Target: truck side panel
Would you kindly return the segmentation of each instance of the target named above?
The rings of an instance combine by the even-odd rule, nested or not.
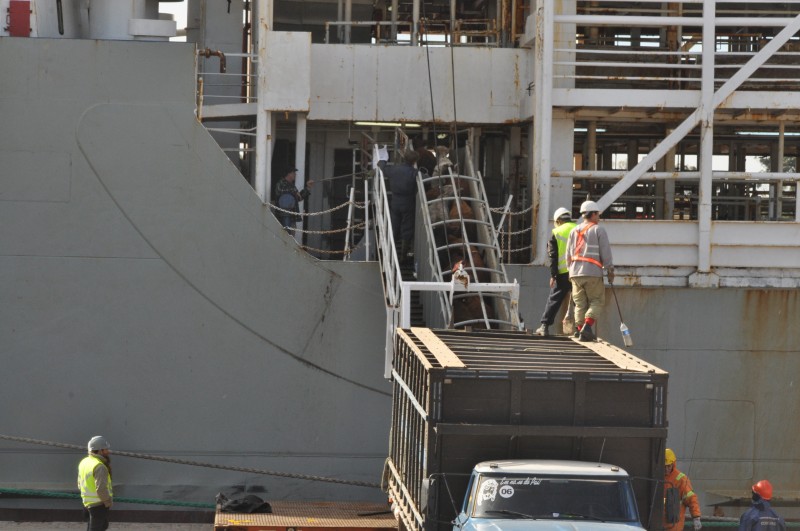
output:
[[[666,436],[666,401],[667,373],[646,364],[618,366],[619,353],[606,354],[600,344],[597,352],[569,339],[554,340],[513,333],[473,333],[450,331],[434,331],[457,355],[466,366],[446,367],[439,361],[452,358],[426,350],[421,341],[416,340],[412,329],[398,331],[393,363],[394,393],[388,489],[404,526],[417,531],[445,531],[460,508],[472,467],[480,461],[514,459],[563,459],[614,463],[626,469],[633,479],[642,523],[647,527],[657,527],[659,517],[650,522],[651,512],[660,516],[663,501],[657,481],[663,476],[663,453]]]

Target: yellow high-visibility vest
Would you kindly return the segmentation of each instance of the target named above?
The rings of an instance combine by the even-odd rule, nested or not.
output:
[[[101,459],[94,455],[88,455],[80,462],[78,470],[78,485],[84,506],[87,507],[94,505],[102,501],[98,495],[96,483],[95,485],[94,471],[97,466],[102,466],[107,469],[106,465]],[[107,487],[109,494],[113,496],[112,491],[112,482],[109,474]]]
[[[566,260],[566,250],[568,237],[573,228],[574,228],[578,225],[574,222],[570,221],[562,224],[552,229],[552,233],[556,238],[558,253],[558,274],[568,273],[568,268]]]

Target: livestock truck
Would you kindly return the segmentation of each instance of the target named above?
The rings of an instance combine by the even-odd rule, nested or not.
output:
[[[663,508],[663,460],[667,431],[666,406],[668,373],[606,342],[582,343],[568,337],[539,337],[520,332],[439,330],[410,327],[396,332],[392,366],[393,404],[389,449],[384,484],[401,531],[505,531],[518,528],[554,527],[555,520],[573,529],[611,529],[616,526],[661,528]]]

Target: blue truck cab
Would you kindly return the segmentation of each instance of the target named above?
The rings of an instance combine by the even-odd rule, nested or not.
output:
[[[454,520],[454,531],[528,531],[540,529],[630,531],[643,528],[640,522],[634,493],[628,473],[618,466],[600,463],[552,460],[508,460],[481,462],[474,467],[461,511]]]

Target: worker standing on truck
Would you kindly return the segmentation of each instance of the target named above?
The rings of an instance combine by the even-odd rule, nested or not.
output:
[[[77,481],[83,504],[89,520],[87,531],[105,531],[109,526],[109,510],[113,503],[113,496],[110,460],[110,445],[104,436],[95,436],[87,443],[88,455],[79,463]]]
[[[566,257],[572,289],[572,297],[575,304],[575,323],[578,329],[577,335],[580,341],[595,341],[596,335],[593,326],[599,317],[605,301],[605,288],[603,282],[603,270],[607,270],[609,283],[613,284],[614,277],[613,262],[609,241],[605,229],[599,226],[600,208],[594,201],[585,201],[579,209],[584,221],[570,232],[567,245]]]
[[[571,294],[571,283],[568,270],[566,256],[567,241],[570,233],[577,225],[573,220],[569,210],[563,207],[556,210],[553,217],[554,223],[550,240],[548,242],[548,251],[550,275],[549,285],[550,289],[549,295],[544,312],[541,319],[541,325],[535,333],[542,336],[549,336],[549,327],[554,323],[555,317],[561,307],[563,300]],[[572,313],[569,307],[563,323],[567,329],[567,323],[573,319]]]
[[[752,507],[741,516],[739,524],[739,531],[786,531],[786,526],[784,519],[775,512],[771,507],[769,502],[772,498],[773,492],[772,486],[768,480],[761,480],[752,486]]]
[[[678,470],[676,466],[676,454],[670,449],[666,449],[665,454],[664,506],[664,530],[669,531],[682,531],[684,527],[685,513],[687,507],[690,511],[694,531],[698,531],[702,528],[700,508],[697,497],[692,488],[690,480],[686,475]]]

